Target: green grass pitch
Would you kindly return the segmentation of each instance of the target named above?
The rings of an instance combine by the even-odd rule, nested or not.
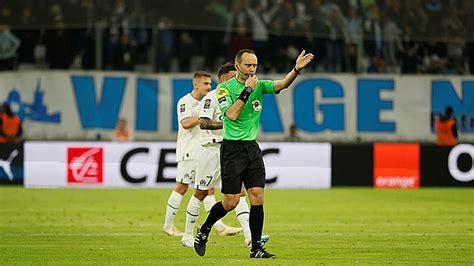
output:
[[[266,248],[279,256],[273,260],[250,259],[248,250],[244,246],[243,236],[218,237],[215,233],[211,234],[206,256],[198,257],[191,248],[181,247],[180,238],[165,236],[161,230],[166,202],[171,190],[166,189],[26,189],[19,187],[0,187],[0,265],[51,264],[59,265],[68,264],[121,265],[144,264],[192,264],[197,265],[256,264],[298,265],[330,264],[334,265],[371,264],[434,264],[438,265],[455,264],[474,265],[474,189],[459,189],[379,190],[367,188],[338,188],[326,190],[266,190],[264,233],[272,237]],[[185,211],[189,196],[189,191],[182,204],[176,222],[177,228],[184,229]],[[234,226],[239,225],[233,212],[225,217],[224,222]],[[202,210],[199,223],[205,218]]]

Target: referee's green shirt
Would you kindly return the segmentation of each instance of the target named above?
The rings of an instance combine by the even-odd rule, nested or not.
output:
[[[261,111],[263,107],[262,96],[264,94],[274,94],[274,81],[270,80],[258,80],[255,88],[251,94],[243,109],[238,117],[235,121],[230,120],[224,115],[223,120],[224,139],[229,140],[255,140],[257,137]],[[225,114],[226,110],[239,98],[240,94],[244,88],[245,84],[241,83],[235,77],[227,81],[218,85],[216,93],[221,111]]]

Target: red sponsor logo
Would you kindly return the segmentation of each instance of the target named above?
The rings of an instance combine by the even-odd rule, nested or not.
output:
[[[68,164],[67,168],[68,176],[68,183],[77,184],[101,184],[103,181],[103,148],[68,148]]]
[[[418,188],[420,184],[420,149],[419,144],[380,143],[376,143],[374,146],[374,187],[379,188]]]

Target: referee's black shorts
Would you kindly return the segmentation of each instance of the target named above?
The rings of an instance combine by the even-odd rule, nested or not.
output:
[[[222,187],[222,194],[236,194],[240,193],[242,184],[243,183],[246,189],[254,187],[265,187],[265,169],[261,151],[256,141],[245,141],[223,140],[220,150],[221,158],[220,156]]]

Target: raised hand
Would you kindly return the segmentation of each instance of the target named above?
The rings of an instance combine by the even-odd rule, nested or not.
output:
[[[300,71],[303,69],[311,62],[314,57],[315,56],[311,53],[306,54],[306,52],[304,49],[300,54],[296,60],[295,70]]]

